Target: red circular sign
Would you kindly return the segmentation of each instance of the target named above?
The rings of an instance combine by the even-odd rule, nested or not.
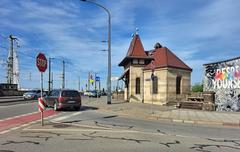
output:
[[[47,68],[47,60],[44,54],[40,53],[37,55],[36,61],[36,65],[40,72],[45,72]]]

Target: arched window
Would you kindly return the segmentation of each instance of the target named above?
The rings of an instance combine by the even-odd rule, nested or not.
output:
[[[152,90],[153,94],[157,94],[158,92],[158,77],[157,76],[153,76],[152,81]]]
[[[140,77],[136,78],[136,91],[135,89],[136,94],[140,94],[140,78],[138,78]]]
[[[181,76],[177,76],[176,79],[176,94],[180,94],[181,92],[181,81],[182,77]]]

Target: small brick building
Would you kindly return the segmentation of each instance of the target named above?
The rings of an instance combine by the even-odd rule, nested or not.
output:
[[[164,105],[172,101],[176,101],[176,99],[181,98],[188,94],[190,90],[191,75],[192,69],[188,66],[166,47],[162,47],[158,42],[154,47],[154,49],[149,51],[145,51],[139,36],[138,34],[135,34],[130,44],[126,57],[121,61],[119,65],[124,67],[124,72],[119,79],[121,79],[125,82],[124,99],[130,102],[137,102],[152,103],[162,105]]]

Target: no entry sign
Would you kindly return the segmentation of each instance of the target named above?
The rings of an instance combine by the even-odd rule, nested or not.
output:
[[[47,68],[47,60],[44,54],[40,53],[37,55],[36,61],[36,65],[40,72],[45,72]]]

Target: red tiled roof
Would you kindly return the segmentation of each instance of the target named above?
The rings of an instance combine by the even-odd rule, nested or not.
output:
[[[152,57],[149,57],[144,50],[141,40],[138,34],[135,34],[131,42],[126,56],[119,64],[119,66],[123,66],[127,63],[132,59],[139,59],[152,60]]]
[[[169,67],[183,69],[191,71],[193,70],[187,65],[173,53],[166,47],[161,47],[163,48],[158,48],[154,50],[151,51],[154,59],[153,63],[155,66],[155,68],[158,68]],[[151,62],[150,64],[146,65],[145,69],[151,69]]]
[[[147,57],[147,56],[144,50],[142,43],[138,34],[134,34],[136,35],[134,36],[131,42],[126,56],[142,57]]]

